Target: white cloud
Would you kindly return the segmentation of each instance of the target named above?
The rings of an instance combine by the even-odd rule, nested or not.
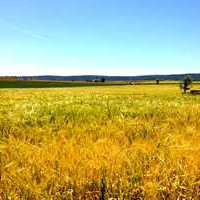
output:
[[[0,22],[2,22],[6,24],[11,30],[16,31],[29,36],[36,39],[45,40],[49,38],[50,37],[46,34],[43,34],[36,31],[31,30],[26,28],[21,25],[17,24],[15,24],[5,19],[1,18],[0,17]]]

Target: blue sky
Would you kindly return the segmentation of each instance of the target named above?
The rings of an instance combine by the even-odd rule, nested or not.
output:
[[[43,74],[62,75],[94,74],[111,75],[129,75],[150,74],[195,73],[200,72],[200,0],[194,0],[85,0],[7,0],[1,1],[0,12],[0,75],[39,75]]]

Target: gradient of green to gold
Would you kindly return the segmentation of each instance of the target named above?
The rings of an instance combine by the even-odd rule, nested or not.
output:
[[[150,74],[195,73],[200,72],[200,61],[199,57],[200,53],[200,28],[199,24],[200,20],[200,2],[196,0],[122,0],[59,0],[55,1],[43,0],[21,0],[15,1],[11,0],[1,1],[0,12],[0,75],[45,75],[43,74],[62,75],[96,74],[105,75],[127,75]]]

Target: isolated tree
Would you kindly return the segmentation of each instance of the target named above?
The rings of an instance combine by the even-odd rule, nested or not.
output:
[[[182,86],[183,92],[186,93],[188,89],[189,90],[190,90],[192,83],[192,77],[189,75],[185,75]]]
[[[159,85],[160,81],[159,79],[156,79],[156,84]]]

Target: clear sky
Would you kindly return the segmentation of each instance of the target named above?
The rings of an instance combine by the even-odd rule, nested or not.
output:
[[[5,0],[7,1],[0,0],[0,75],[46,75],[48,74],[57,75],[97,74],[102,75],[127,75],[150,74],[195,73],[200,72],[200,0]]]

